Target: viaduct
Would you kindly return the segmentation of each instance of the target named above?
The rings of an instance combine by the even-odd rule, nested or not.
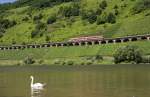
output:
[[[94,45],[99,45],[113,43],[113,44],[127,42],[137,41],[144,40],[150,40],[150,34],[145,34],[147,35],[142,35],[130,36],[115,38],[108,38],[101,40],[90,41],[74,42],[55,42],[51,43],[35,44],[19,45],[2,46],[0,46],[0,50],[21,50],[31,48],[39,48],[54,47],[58,47],[73,46],[79,46]]]

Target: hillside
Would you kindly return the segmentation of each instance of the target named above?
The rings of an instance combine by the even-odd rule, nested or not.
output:
[[[16,2],[11,4],[6,4],[0,5],[0,45],[12,44],[16,44],[37,43],[47,42],[60,41],[66,41],[70,38],[74,37],[92,35],[101,35],[106,38],[117,37],[121,37],[129,35],[146,34],[150,33],[150,1],[148,0],[92,0],[20,0]]]

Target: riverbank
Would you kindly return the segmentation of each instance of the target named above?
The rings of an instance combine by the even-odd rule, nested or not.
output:
[[[9,65],[11,64],[16,65],[22,65],[23,62],[26,57],[31,57],[36,61],[35,64],[53,64],[60,65],[71,64],[72,66],[72,63],[75,64],[83,65],[88,63],[89,64],[93,64],[93,61],[94,63],[99,64],[113,64],[113,55],[118,48],[128,45],[134,45],[141,49],[144,55],[150,55],[150,41],[140,41],[136,42],[131,42],[125,43],[111,44],[97,45],[89,46],[85,46],[61,47],[57,48],[55,47],[47,48],[43,48],[39,49],[39,48],[34,49],[30,48],[30,49],[19,50],[1,51],[0,52],[0,64]],[[103,59],[103,60],[98,61],[96,60],[97,61],[93,60],[93,58],[98,55],[104,58]]]

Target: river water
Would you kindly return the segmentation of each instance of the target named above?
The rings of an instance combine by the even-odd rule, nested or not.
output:
[[[11,67],[0,67],[0,97],[150,97],[150,65],[110,65],[104,66],[93,65],[89,66],[35,66],[37,67],[31,66],[25,66],[19,67],[15,66]],[[34,83],[38,82],[42,83],[46,83],[46,86],[41,90],[37,90],[31,89],[30,85],[31,81],[30,76],[33,75],[34,77]]]

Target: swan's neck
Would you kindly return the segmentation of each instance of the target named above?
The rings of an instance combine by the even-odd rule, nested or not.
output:
[[[31,78],[31,88],[33,85],[34,78]]]

